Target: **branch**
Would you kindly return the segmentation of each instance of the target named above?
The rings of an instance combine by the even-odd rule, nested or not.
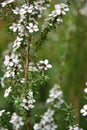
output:
[[[31,37],[29,37],[28,42],[26,53],[26,57],[25,70],[25,81],[26,79],[25,87],[26,91],[29,86],[29,82],[28,79],[29,81],[28,70],[30,58],[29,54],[30,50]],[[27,130],[30,130],[30,124],[28,120],[26,120],[26,126]],[[28,114],[29,116],[29,112],[27,112],[27,116]],[[30,118],[28,116],[26,117]]]
[[[30,43],[28,43],[28,45],[26,53],[26,57],[25,70],[25,75],[26,85],[26,89],[27,89],[29,85],[28,82],[28,72],[29,60],[29,53],[30,47]]]

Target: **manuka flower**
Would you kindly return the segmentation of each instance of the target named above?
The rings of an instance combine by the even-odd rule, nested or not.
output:
[[[19,22],[18,24],[14,23],[13,22],[12,26],[9,27],[9,30],[10,28],[13,32],[17,32],[20,28],[21,30],[21,24]]]
[[[59,14],[65,15],[67,11],[68,13],[69,10],[68,5],[67,5],[63,3],[59,3],[61,4],[56,4],[55,7],[55,9],[57,13],[57,14],[61,15]]]
[[[11,51],[10,50],[6,56],[5,54],[5,58],[4,63],[5,67],[7,67],[7,71],[5,73],[3,78],[6,79],[4,78],[13,77],[14,79],[15,75],[19,75],[19,71],[22,71],[21,67],[23,66],[20,64],[19,63],[19,56],[13,52]]]
[[[32,13],[33,9],[33,5],[30,5],[30,6],[26,4],[24,5],[23,5],[20,11],[21,12],[23,13],[21,14]]]
[[[84,105],[80,112],[81,112],[83,116],[87,116],[87,105]]]
[[[15,51],[21,46],[23,38],[17,37],[13,44],[13,51]]]
[[[29,25],[25,27],[28,29],[29,33],[37,32],[39,30],[37,25],[32,23],[29,23]]]
[[[87,93],[87,88],[86,89],[85,87],[84,92]]]
[[[67,14],[65,13],[69,11],[68,5],[67,5],[63,3],[59,3],[61,4],[57,4],[56,3],[55,8],[50,15],[49,13],[49,15],[51,18],[60,17],[61,13],[63,15]],[[58,20],[58,19],[57,18],[57,20]],[[61,21],[62,21],[62,20],[61,19]]]
[[[28,70],[31,72],[38,71],[38,70],[32,61],[31,63],[30,61]]]
[[[24,125],[24,123],[22,117],[18,115],[14,112],[11,118],[10,123],[14,124],[13,125],[13,129],[15,130],[18,130],[20,127]]]
[[[49,70],[47,69],[52,68],[52,65],[48,63],[50,62],[46,59],[43,61],[39,61],[39,63],[37,63],[37,67],[41,70]]]
[[[5,54],[5,58],[4,65],[7,67],[11,67],[18,64],[19,60],[18,59],[18,55],[15,54],[11,51],[10,50],[6,56]],[[8,71],[8,68],[7,69]]]
[[[69,130],[83,130],[83,129],[78,127],[78,125],[73,125],[75,126],[69,126]]]
[[[0,118],[2,115],[5,111],[5,109],[1,110],[0,111]]]
[[[63,103],[64,103],[63,96],[63,92],[60,90],[59,85],[55,84],[53,88],[51,89],[49,93],[49,97],[46,102],[48,104],[50,104],[57,108],[60,108]]]
[[[21,107],[22,107],[27,110],[34,108],[35,99],[33,97],[33,92],[30,90],[25,98],[23,98],[21,105],[20,103]]]
[[[12,91],[11,86],[9,88],[5,90],[4,97],[8,97],[10,92]]]
[[[35,123],[34,128],[34,130],[56,130],[57,126],[54,122],[54,120],[53,116],[55,112],[54,110],[48,109],[44,114],[42,117],[41,121],[39,122],[41,123]]]

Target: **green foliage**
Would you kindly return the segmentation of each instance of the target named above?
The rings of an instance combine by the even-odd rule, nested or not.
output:
[[[66,125],[66,130],[69,128],[67,126],[74,126],[74,119],[75,121],[74,111],[75,111],[72,105],[73,104],[69,104],[69,106],[66,102],[65,104],[65,108],[61,109],[65,112],[65,119]]]
[[[42,115],[43,111],[42,109],[44,104],[43,102],[43,98],[45,101],[46,96],[48,93],[49,88],[50,89],[54,82],[59,82],[57,83],[61,84],[65,96],[64,98],[68,101],[72,102],[75,105],[76,113],[80,121],[80,122],[84,122],[84,119],[81,117],[79,117],[79,110],[81,105],[82,107],[82,102],[79,101],[81,97],[83,94],[83,87],[87,78],[87,71],[86,73],[87,67],[86,63],[87,59],[87,35],[86,31],[87,25],[87,19],[83,16],[80,15],[78,11],[81,7],[81,6],[77,1],[73,1],[70,5],[72,9],[71,13],[65,18],[64,19],[64,23],[63,25],[59,25],[59,27],[54,26],[54,27],[49,24],[41,33],[38,37],[39,37],[39,40],[36,40],[33,45],[34,45],[32,48],[31,57],[39,55],[38,59],[47,57],[53,64],[53,70],[47,72],[47,75],[46,75],[42,72],[35,74],[31,72],[29,79],[31,81],[30,86],[30,88],[34,90],[34,96],[38,91],[39,88],[41,93],[39,96],[42,95],[42,102],[43,103],[38,105],[40,106],[36,106],[35,110],[31,112],[31,116],[32,115],[36,115],[35,116],[34,119],[31,119],[32,125],[36,120],[39,121],[39,118],[35,112],[39,113],[39,111]],[[65,109],[63,109],[63,114],[61,114],[60,117],[63,117],[64,115],[62,115],[65,113],[65,117],[64,124],[66,121],[66,125],[62,129],[59,127],[60,130],[64,129],[68,130],[67,125],[74,125],[74,121],[75,117],[73,116],[74,114],[74,110],[72,105],[65,104]],[[0,28],[0,55],[4,49],[8,46],[6,44],[10,42],[12,38],[10,36],[5,30],[3,31],[4,26],[8,25],[7,24],[1,20],[1,24],[2,28]],[[14,84],[19,87],[18,90],[12,92],[16,93],[20,90],[22,93],[23,89],[18,83],[14,82],[12,82],[10,80],[5,82],[9,82],[10,85]],[[25,113],[22,108],[20,111],[22,112],[21,114]],[[85,130],[86,128],[87,127],[82,124],[82,127],[83,125]],[[4,104],[4,101],[1,97],[1,100]],[[2,88],[0,94],[2,95]],[[8,102],[6,106],[8,109]],[[0,108],[2,108],[2,106],[0,103]],[[55,28],[59,28],[56,31]],[[43,94],[43,92],[47,94],[45,96],[45,94]],[[54,118],[58,118],[58,114],[57,116]],[[54,32],[49,32],[52,30]],[[49,78],[49,83],[47,82],[48,80]],[[20,103],[20,99],[18,103],[19,104]],[[45,108],[47,106],[44,106],[44,110]],[[45,87],[47,87],[46,91]],[[43,42],[43,46],[42,43],[42,41]],[[87,97],[84,98],[87,99]],[[38,49],[40,48],[41,50]],[[36,51],[39,50],[38,52]],[[33,81],[32,79],[33,76]],[[41,86],[42,88],[39,87]],[[9,128],[10,130],[10,125]],[[41,47],[42,44],[42,48]]]

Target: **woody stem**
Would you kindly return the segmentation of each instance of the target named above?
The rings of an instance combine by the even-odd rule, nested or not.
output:
[[[25,68],[25,82],[26,80],[25,86],[26,91],[27,90],[29,86],[29,81],[28,70],[30,58],[29,53],[30,53],[30,49],[31,37],[29,37],[28,42],[26,53],[25,57],[26,55]],[[26,126],[27,130],[30,130],[30,125],[29,120],[26,120]],[[27,112],[26,119],[30,118],[29,117],[28,114],[29,116],[29,112]]]
[[[26,90],[29,86],[28,80],[29,76],[28,78],[28,72],[29,60],[29,55],[30,45],[29,43],[27,49],[26,53],[26,57],[25,70],[25,74],[26,86]]]

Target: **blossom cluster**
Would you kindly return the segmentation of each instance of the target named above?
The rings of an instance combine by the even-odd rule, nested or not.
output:
[[[59,3],[61,4],[56,4],[54,8],[55,8],[51,13],[50,15],[49,13],[49,17],[48,20],[52,20],[53,22],[54,18],[58,23],[58,24],[62,22],[63,22],[63,20],[61,16],[63,15],[67,15],[66,14],[69,10],[69,9],[68,5],[67,5],[63,3]]]
[[[87,116],[87,105],[86,103],[80,111],[82,114],[82,116]],[[84,91],[87,95],[87,88],[85,88]],[[87,83],[86,81],[86,85],[87,87]]]
[[[11,51],[10,50],[6,56],[5,54],[5,59],[4,64],[7,70],[4,76],[4,78],[14,77],[13,78],[15,77],[15,74],[19,75],[19,73],[21,70],[22,66],[19,62],[19,58],[17,54],[16,54]]]
[[[18,115],[14,112],[12,115],[10,122],[12,125],[13,123],[13,128],[14,130],[18,129],[22,126],[24,125],[23,118],[22,117]]]
[[[44,114],[42,117],[41,121],[39,122],[41,123],[35,123],[34,128],[34,130],[56,130],[57,126],[58,127],[54,122],[54,118],[53,118],[55,111],[50,109],[48,109]]]
[[[42,117],[40,123],[35,123],[34,128],[34,130],[41,130],[39,129],[44,130],[56,130],[58,126],[58,124],[57,126],[54,122],[54,118],[53,117],[55,113],[55,110],[52,108],[53,109],[49,108],[47,110]],[[46,102],[49,106],[49,104],[53,105],[51,106],[55,108],[60,108],[62,103],[64,103],[63,97],[63,93],[60,89],[59,85],[55,84],[54,85],[52,89],[51,89],[49,93],[49,97],[46,101]]]
[[[49,93],[49,97],[46,102],[48,104],[54,105],[53,106],[53,107],[60,108],[61,106],[64,102],[63,97],[63,93],[61,89],[60,91],[60,86],[56,84],[55,84],[52,89],[51,89]]]
[[[19,59],[20,55],[18,54],[16,54],[12,51],[8,51],[6,55],[5,54],[4,66],[3,67],[5,70],[4,76],[1,78],[1,84],[3,88],[6,86],[5,83],[5,79],[9,79],[10,78],[15,79],[15,77],[20,75],[20,72],[23,72],[22,65],[20,62],[20,57]],[[8,88],[8,89],[5,93],[7,92],[7,94],[9,89],[11,92],[11,88]]]
[[[12,11],[14,15],[18,16],[18,18],[15,23],[14,21],[12,24],[9,28],[11,30],[15,33],[17,34],[17,36],[13,43],[13,50],[11,51],[9,51],[8,55],[5,56],[5,59],[4,64],[7,68],[7,70],[5,74],[1,80],[2,82],[2,86],[4,86],[4,79],[7,78],[11,77],[15,78],[15,74],[19,75],[19,71],[23,71],[22,69],[22,65],[18,62],[20,62],[19,56],[20,58],[20,55],[16,53],[15,55],[15,51],[19,49],[24,45],[27,46],[27,42],[25,37],[29,37],[30,35],[34,35],[34,31],[35,32],[39,31],[38,22],[36,19],[41,15],[42,17],[42,12],[45,10],[48,5],[45,0],[41,0],[37,2],[35,0],[34,2],[30,4],[28,3],[21,5],[18,7],[11,9],[11,11]],[[53,18],[62,14],[65,15],[67,11],[69,11],[68,5],[64,4],[65,3],[55,4],[55,9],[52,13],[52,14],[48,15],[52,18],[53,16]],[[47,59],[43,61],[42,60],[38,63],[37,64],[37,68],[36,67],[29,67],[29,69],[31,68],[31,70],[35,70],[36,71],[38,67],[38,69],[48,70],[46,69],[51,68],[52,68],[52,65],[49,64]],[[13,0],[9,0],[5,1],[1,3],[2,7],[4,7],[9,4],[10,4],[15,1]],[[55,14],[54,12],[58,13],[56,14],[58,15],[53,15]]]
[[[1,79],[1,85],[6,88],[4,93],[4,97],[9,97],[7,96],[11,95],[13,100],[14,100],[14,104],[19,103],[17,107],[23,108],[23,112],[24,112],[22,116],[18,116],[20,115],[20,113],[18,109],[19,115],[15,112],[11,115],[11,118],[9,122],[13,125],[13,129],[16,130],[20,129],[20,128],[27,123],[22,120],[26,118],[27,121],[26,113],[24,116],[24,113],[29,112],[30,112],[30,109],[33,109],[36,101],[34,97],[34,91],[33,93],[34,88],[33,81],[38,86],[35,81],[34,76],[31,72],[35,72],[36,78],[38,76],[36,73],[37,73],[37,71],[40,76],[44,70],[45,71],[53,67],[52,66],[51,64],[50,64],[48,59],[41,60],[37,63],[33,62],[31,51],[31,47],[33,46],[32,39],[34,39],[36,35],[41,33],[45,31],[44,30],[41,25],[40,27],[39,20],[43,15],[43,11],[45,11],[49,5],[50,2],[47,0],[41,0],[35,1],[37,0],[30,2],[25,0],[22,4],[22,0],[17,6],[16,0],[5,0],[5,1],[1,3],[2,8],[6,7],[9,11],[10,9],[12,16],[13,14],[13,23],[10,23],[9,30],[10,31],[14,34],[15,38],[13,42],[12,43],[12,49],[5,55],[4,66],[5,70],[6,70],[4,75]],[[40,123],[35,123],[34,128],[34,130],[53,130],[57,129],[57,126],[54,121],[54,117],[55,111],[50,108],[44,113],[44,114],[41,119]],[[49,21],[48,26],[55,21],[59,23],[62,22],[62,15],[65,15],[69,10],[68,5],[64,4],[65,3],[61,3],[55,5],[54,9],[50,15],[49,13],[48,19]],[[63,97],[63,92],[59,89],[57,84],[56,83],[52,89],[51,89],[49,93],[49,97],[47,100],[47,104],[50,105],[50,104],[57,108],[60,108],[62,103],[64,102]],[[5,110],[1,110],[0,113],[0,118],[4,114]],[[5,130],[5,128],[1,128],[2,130],[4,129]]]
[[[13,130],[17,129],[17,130],[24,125],[23,118],[16,113],[14,112],[12,115],[10,120],[9,123],[13,124]],[[7,111],[4,109],[2,110],[0,110],[0,117],[2,117],[5,112],[8,114],[9,116],[10,112],[6,112]],[[0,127],[0,130],[9,130],[6,128]],[[0,123],[1,123],[1,122],[0,121]]]

